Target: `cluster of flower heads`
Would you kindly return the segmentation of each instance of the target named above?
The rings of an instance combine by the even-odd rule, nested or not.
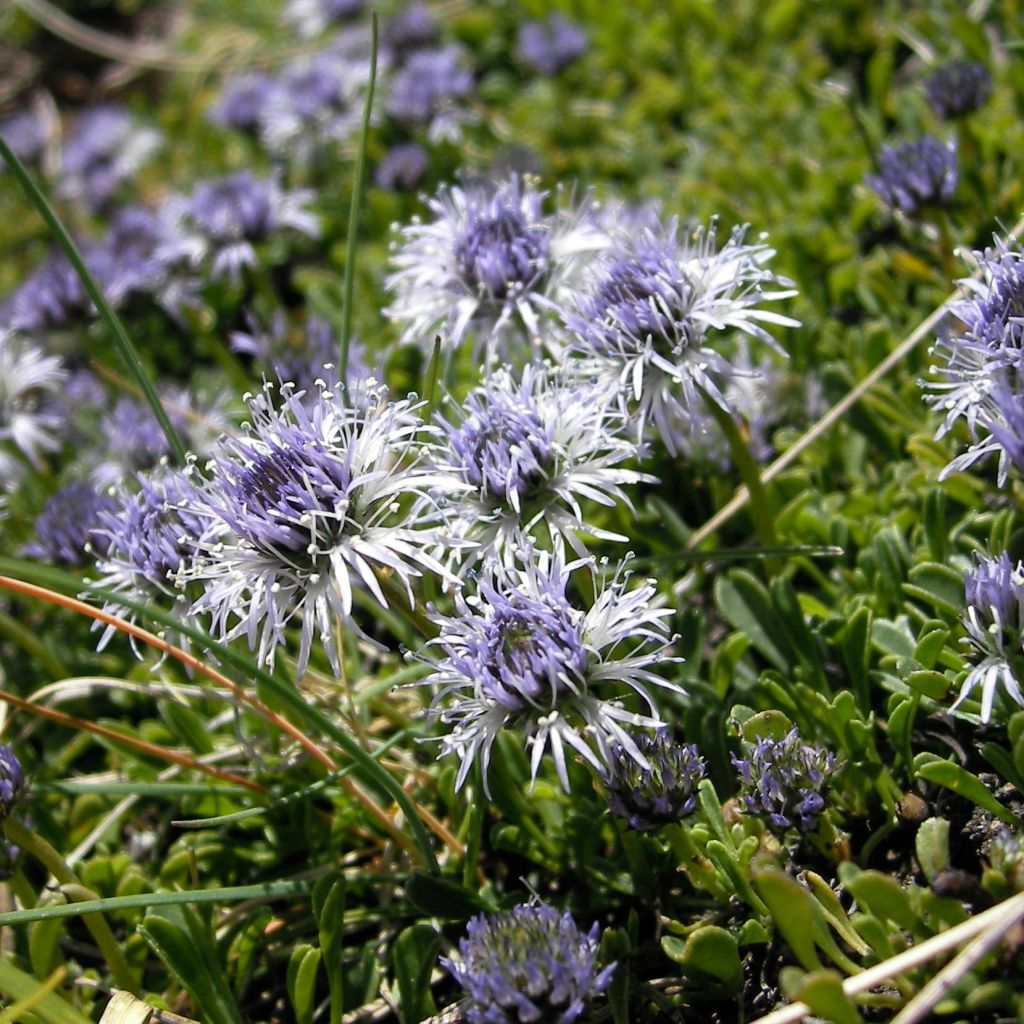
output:
[[[826,806],[824,793],[831,777],[839,767],[833,754],[817,744],[807,744],[802,741],[797,730],[793,729],[784,737],[778,740],[765,737],[758,740],[747,758],[731,757],[741,782],[740,801],[749,813],[763,815],[779,828],[799,827],[803,831],[814,831]]]
[[[967,641],[983,659],[968,672],[954,708],[960,705],[976,690],[981,690],[981,718],[984,723],[991,719],[1000,687],[1017,704],[1024,708],[1024,697],[1018,680],[1024,663],[1024,563],[1012,561],[1007,553],[995,557],[979,559],[965,577],[965,593],[966,607],[963,620],[968,635]]]
[[[1024,352],[1024,264],[1019,250],[998,239],[991,249],[973,254],[979,271],[961,282],[967,296],[949,304],[945,324],[932,352],[943,361],[932,369],[940,379],[930,384],[928,400],[945,415],[936,436],[941,437],[963,419],[973,444],[946,468],[945,475],[967,469],[993,455],[998,455],[998,480],[1004,486],[1011,470],[1024,469],[1024,401],[1022,397],[1021,359]]]
[[[937,116],[945,120],[962,117],[982,107],[991,95],[993,85],[991,75],[985,65],[975,61],[955,60],[936,68],[923,84],[927,102]]]
[[[543,903],[520,904],[507,913],[477,916],[468,923],[466,937],[459,942],[459,959],[441,958],[441,962],[465,991],[464,1014],[469,1024],[525,1024],[546,1021],[568,1024],[579,1019],[592,999],[606,990],[616,965],[598,966],[598,923],[587,933],[581,932],[570,914]]]

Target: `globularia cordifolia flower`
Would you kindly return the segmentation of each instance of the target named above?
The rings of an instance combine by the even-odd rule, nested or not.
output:
[[[289,0],[283,11],[283,19],[296,30],[300,37],[307,39],[313,38],[328,28],[352,22],[362,14],[365,7],[365,0]]]
[[[981,62],[956,60],[936,68],[926,80],[924,88],[927,102],[938,117],[948,120],[963,116],[977,110],[988,100],[992,90],[992,78],[987,68]]]
[[[543,75],[552,76],[584,55],[588,48],[588,38],[582,28],[556,12],[543,21],[532,20],[524,22],[519,29],[517,51],[519,58],[532,69]]]
[[[928,136],[893,146],[884,146],[878,156],[878,173],[866,175],[865,180],[887,206],[911,217],[922,207],[945,205],[951,199],[959,180],[959,171],[955,143],[942,141]]]
[[[654,665],[669,660],[666,650],[672,642],[663,621],[672,611],[654,607],[655,587],[651,580],[629,590],[630,573],[621,567],[612,578],[603,580],[588,610],[573,607],[566,593],[571,572],[585,563],[568,563],[544,553],[526,552],[521,567],[492,562],[478,578],[475,594],[455,593],[455,615],[434,617],[441,633],[427,645],[435,649],[434,672],[426,681],[439,687],[430,715],[451,729],[441,738],[442,756],[453,753],[461,760],[455,787],[462,787],[474,763],[479,760],[485,784],[492,746],[502,729],[520,729],[531,752],[531,773],[535,779],[545,752],[549,749],[563,787],[569,791],[566,754],[575,751],[600,772],[612,762],[612,746],[616,743],[643,766],[649,765],[630,732],[662,726],[648,686],[679,689],[650,670]],[[622,689],[638,694],[649,714],[630,711],[622,702]],[[618,697],[604,696],[604,689],[619,689]]]
[[[96,544],[106,543],[106,554],[97,561],[97,587],[113,591],[130,601],[164,604],[170,599],[175,614],[184,618],[187,607],[180,579],[196,557],[199,539],[208,529],[208,522],[195,511],[200,506],[201,488],[190,471],[164,468],[155,473],[137,477],[138,491],[133,493],[122,488],[116,495],[116,508],[100,510]],[[105,604],[105,610],[134,621],[135,613],[123,607],[115,599]],[[109,625],[104,631],[98,646],[102,649],[117,630]]]
[[[42,512],[35,520],[36,539],[25,547],[25,553],[56,565],[81,566],[92,560],[93,555],[101,557],[107,553],[107,537],[95,532],[101,527],[101,514],[117,509],[117,501],[113,496],[99,491],[86,481],[74,481],[47,499]]]
[[[344,142],[360,128],[363,115],[363,97],[369,81],[370,61],[329,50],[297,63],[288,68],[280,79],[279,86],[269,97],[262,113],[260,135],[267,148],[274,154],[294,160],[301,164],[310,162],[329,142]]]
[[[392,78],[385,103],[385,110],[391,117],[407,126],[425,126],[429,140],[458,142],[461,127],[469,115],[462,102],[471,94],[474,83],[473,74],[465,65],[465,53],[459,45],[451,44],[440,48],[417,50],[408,56]]]
[[[138,125],[126,109],[112,105],[102,105],[84,111],[75,122],[73,133],[64,146],[61,160],[59,193],[64,197],[77,200],[92,209],[98,209],[108,204],[123,184],[133,177],[140,168],[151,159],[162,143],[162,135],[155,129]]]
[[[536,347],[551,340],[552,316],[568,299],[588,260],[608,243],[607,236],[595,225],[589,203],[577,210],[561,203],[553,214],[544,214],[545,193],[530,182],[514,176],[497,185],[474,183],[442,188],[429,204],[433,219],[425,224],[417,220],[404,228],[391,260],[395,271],[386,281],[395,298],[385,313],[403,328],[402,340],[432,351],[435,335],[440,334],[446,350],[458,347],[469,334],[475,337],[477,353],[488,366],[531,344]]]
[[[440,962],[462,987],[466,995],[464,1010],[468,1024],[568,1024],[580,1018],[590,1001],[606,990],[616,965],[597,966],[599,926],[595,923],[588,934],[580,931],[569,912],[561,913],[548,904],[534,903],[516,905],[510,912],[474,917],[468,924],[466,937],[459,942],[459,961],[442,957]]]
[[[941,379],[926,386],[933,392],[927,400],[946,415],[936,435],[939,439],[963,418],[972,438],[984,448],[968,464],[1003,446],[988,444],[994,431],[1017,429],[1021,415],[1016,413],[1022,382],[1021,368],[1024,357],[1024,262],[1019,251],[998,238],[994,247],[974,254],[979,273],[960,282],[968,295],[948,306],[946,325],[932,350],[943,362],[931,369]],[[1013,462],[1001,460],[1002,477]]]
[[[177,195],[167,199],[166,212],[174,237],[158,249],[158,257],[172,266],[186,258],[194,265],[208,258],[212,276],[239,279],[243,268],[254,266],[257,261],[256,246],[278,233],[289,229],[314,238],[320,235],[319,219],[308,209],[314,195],[308,190],[285,190],[276,178],[257,179],[247,170],[218,179],[199,183],[188,196]]]
[[[637,831],[648,831],[663,825],[679,822],[695,809],[697,801],[697,785],[706,776],[707,766],[696,745],[681,744],[675,741],[667,729],[661,729],[638,737],[638,746],[650,766],[645,768],[620,747],[613,748],[613,762],[605,775],[610,809]]]
[[[581,502],[591,501],[608,508],[618,503],[630,504],[622,486],[655,478],[623,467],[623,463],[637,455],[637,444],[623,436],[624,421],[621,412],[610,404],[614,395],[590,383],[570,382],[547,367],[531,363],[524,370],[519,382],[508,369],[501,369],[470,394],[445,427],[447,439],[443,458],[447,468],[467,489],[455,493],[443,510],[453,533],[478,545],[468,552],[471,561],[495,556],[507,561],[535,539],[563,551],[566,544],[579,555],[587,554],[580,533],[618,542],[628,538],[586,523]]]
[[[969,673],[953,708],[957,707],[977,689],[981,689],[981,718],[985,723],[990,720],[1000,686],[1013,701],[1024,708],[1024,698],[1018,676],[1024,666],[1024,563],[1015,563],[1004,553],[996,557],[981,559],[965,576],[966,607],[963,622],[968,634],[968,642],[983,658]]]
[[[421,0],[412,0],[385,21],[382,32],[382,43],[395,61],[400,63],[412,53],[432,46],[438,40],[439,28],[426,3]]]
[[[409,192],[414,190],[422,179],[429,167],[430,158],[426,150],[417,143],[411,142],[396,145],[389,150],[374,172],[374,182],[376,186],[385,190]]]
[[[27,788],[27,783],[22,766],[10,744],[0,744],[0,819],[7,816],[24,794]]]
[[[257,134],[268,106],[281,86],[275,78],[263,72],[253,72],[225,80],[219,101],[209,110],[207,117],[212,123],[234,128],[240,131],[253,135]]]
[[[248,332],[232,332],[229,345],[233,351],[251,356],[256,360],[258,369],[269,378],[292,386],[312,402],[318,401],[318,384],[337,377],[336,366],[340,352],[340,344],[334,325],[324,317],[310,315],[301,328],[291,328],[285,313],[277,309],[266,328],[251,316]],[[351,389],[365,384],[372,375],[366,363],[365,347],[358,338],[352,338],[349,347],[346,385]]]
[[[290,624],[299,624],[301,636],[297,673],[304,673],[315,637],[320,638],[336,673],[341,669],[334,631],[339,623],[353,629],[353,590],[364,590],[385,608],[388,603],[377,572],[386,572],[412,596],[411,581],[425,570],[452,577],[427,550],[438,543],[434,530],[424,527],[409,507],[443,480],[424,467],[424,446],[416,437],[423,428],[418,405],[408,400],[388,402],[381,388],[353,392],[351,405],[323,387],[314,402],[281,388],[286,397],[278,410],[263,396],[250,402],[252,425],[241,438],[225,438],[209,465],[214,482],[206,499],[206,514],[218,524],[218,542],[209,546],[192,575],[205,589],[194,610],[211,614],[214,631],[225,640],[244,635],[262,663],[271,664]]]
[[[565,316],[570,351],[582,360],[582,367],[617,386],[623,405],[635,409],[639,436],[651,423],[671,453],[676,455],[704,409],[702,392],[728,412],[733,413],[726,389],[738,372],[726,345],[732,330],[760,340],[781,351],[763,325],[798,326],[798,322],[760,305],[796,294],[788,282],[764,266],[775,253],[765,242],[746,244],[743,229],[737,229],[719,250],[715,228],[699,229],[681,238],[679,224],[674,218],[662,232],[642,231],[632,243],[621,242],[601,259],[588,287],[577,294],[574,310]]]
[[[795,728],[781,739],[760,738],[747,758],[731,757],[741,781],[740,799],[747,812],[766,816],[779,828],[799,827],[802,831],[813,831],[826,805],[823,795],[831,777],[838,768],[834,755],[817,744],[804,744]]]
[[[40,349],[16,335],[0,331],[0,477],[4,486],[22,477],[23,466],[9,449],[11,445],[37,469],[44,453],[55,450],[57,446],[54,434],[60,425],[55,415],[47,409],[44,398],[57,393],[66,376],[58,357],[44,355]]]

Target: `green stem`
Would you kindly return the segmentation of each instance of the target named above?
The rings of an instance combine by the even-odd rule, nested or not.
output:
[[[951,283],[958,277],[959,269],[955,256],[955,249],[952,239],[952,232],[949,217],[946,210],[940,209],[935,211],[934,222],[938,231],[940,255],[944,274]]]
[[[137,351],[126,331],[123,324],[110,305],[86,265],[77,247],[44,195],[28,174],[23,165],[4,140],[0,136],[0,153],[29,199],[35,206],[76,272],[86,292],[95,305],[101,319],[107,324],[122,355],[167,439],[174,460],[182,466],[186,460],[186,453],[183,443],[167,415]]]
[[[697,389],[701,394],[708,410],[726,438],[734,464],[739,471],[750,495],[750,503],[759,542],[767,549],[778,546],[774,526],[774,514],[769,494],[761,478],[760,468],[752,456],[748,445],[732,415],[713,399],[699,384]]]
[[[8,839],[40,862],[53,877],[63,886],[72,886],[81,894],[85,889],[74,872],[52,846],[38,834],[29,830],[18,820],[9,817],[3,824]],[[141,993],[133,973],[104,917],[96,912],[82,915],[83,921],[106,960],[109,969],[118,987],[136,995]]]
[[[365,103],[361,135],[356,161],[347,237],[344,274],[342,318],[338,372],[341,385],[347,385],[347,374],[351,336],[354,288],[355,253],[357,242],[359,213],[361,209],[365,175],[366,152],[377,71],[378,31],[378,21],[376,12],[371,12],[371,39],[370,76]]]

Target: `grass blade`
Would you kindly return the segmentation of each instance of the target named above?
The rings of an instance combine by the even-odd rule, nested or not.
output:
[[[29,199],[39,212],[51,233],[61,247],[96,307],[100,317],[107,325],[123,357],[166,437],[174,460],[179,464],[184,464],[186,457],[185,447],[167,415],[134,345],[128,335],[123,324],[108,302],[86,265],[77,247],[46,198],[6,142],[0,136],[0,153]]]

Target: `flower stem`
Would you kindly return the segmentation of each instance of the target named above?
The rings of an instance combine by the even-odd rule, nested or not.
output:
[[[702,388],[698,387],[708,410],[726,438],[734,464],[739,471],[750,495],[750,503],[758,538],[763,547],[777,547],[777,541],[774,526],[774,514],[769,493],[762,480],[760,470],[751,453],[748,445],[732,415],[720,405]]]
[[[48,872],[63,886],[74,886],[80,894],[85,890],[77,876],[60,855],[47,841],[14,818],[7,818],[4,823],[4,829],[9,840],[39,861]],[[106,960],[109,969],[117,986],[134,994],[140,994],[140,989],[115,937],[103,916],[97,912],[82,915],[83,921]]]

